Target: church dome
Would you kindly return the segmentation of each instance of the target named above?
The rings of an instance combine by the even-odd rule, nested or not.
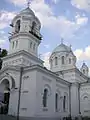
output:
[[[31,18],[33,20],[34,19],[36,21],[37,25],[37,27],[38,25],[40,29],[41,28],[41,24],[39,19],[38,19],[36,15],[35,17],[35,13],[31,10],[32,9],[28,7],[24,9],[16,16],[17,19],[17,16],[23,16],[21,17],[25,16],[24,17],[27,16]],[[26,17],[26,18],[27,18],[28,17]]]
[[[61,52],[71,52],[71,48],[62,43],[54,49],[52,53]]]
[[[40,29],[41,28],[41,24],[39,19],[35,16],[35,14],[31,8],[28,7],[24,9],[16,15],[12,21],[12,24],[18,20],[16,19],[21,19],[19,18],[26,19],[24,20],[30,19],[30,21],[35,21],[35,24],[40,27],[37,27]]]
[[[54,72],[65,70],[75,68],[76,66],[76,57],[73,52],[71,48],[71,46],[68,46],[62,43],[54,49],[49,59],[50,67],[50,69]]]
[[[22,14],[29,15],[35,16],[34,12],[28,7],[26,8],[19,13],[20,16]]]

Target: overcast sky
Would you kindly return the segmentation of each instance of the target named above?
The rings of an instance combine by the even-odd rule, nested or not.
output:
[[[64,43],[68,45],[69,47],[70,43],[74,52],[77,57],[77,65],[81,65],[83,61],[84,60],[88,65],[90,68],[90,0],[31,0],[31,4],[30,6],[32,10],[33,10],[40,20],[42,25],[41,34],[43,35],[43,39],[42,42],[39,47],[39,53],[43,55],[40,56],[46,61],[44,65],[48,66],[48,57],[55,47],[61,43],[61,38],[65,39],[64,40]],[[8,51],[9,45],[8,36],[10,35],[8,34],[11,30],[9,26],[10,23],[14,16],[20,11],[26,7],[27,7],[27,3],[26,0],[0,0],[0,47],[2,48],[6,48]]]

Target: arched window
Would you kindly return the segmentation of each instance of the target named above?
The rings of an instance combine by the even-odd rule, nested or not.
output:
[[[64,57],[63,55],[61,59],[63,65],[65,62]]]
[[[30,42],[30,48],[32,48],[32,42]]]
[[[14,47],[14,40],[12,43],[12,50]]]
[[[69,64],[71,64],[71,58],[69,58]]]
[[[85,69],[83,69],[83,73],[85,74]]]
[[[66,92],[63,99],[63,110],[64,112],[68,110],[68,94]]]
[[[16,23],[15,27],[15,31],[17,34],[20,30],[20,21],[19,19]]]
[[[55,65],[59,64],[58,63],[58,60],[56,56],[55,58]]]
[[[63,109],[65,112],[66,108],[66,96],[64,96],[63,103]]]
[[[47,107],[47,101],[48,93],[48,89],[44,89],[43,100],[43,107]]]
[[[33,50],[35,50],[35,43],[33,46]]]
[[[59,97],[57,93],[55,95],[55,108],[57,112],[58,110],[58,97]]]
[[[53,67],[53,63],[52,58],[50,62],[51,62],[51,69]]]
[[[36,24],[34,20],[32,23],[32,27],[31,30],[33,33],[34,28],[35,30]]]

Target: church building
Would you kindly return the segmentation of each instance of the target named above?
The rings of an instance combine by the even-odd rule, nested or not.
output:
[[[42,36],[40,32],[41,26],[41,24],[39,20],[29,6],[15,16],[10,25],[12,29],[9,39],[10,44],[9,45],[9,51],[7,56],[3,58],[3,63],[2,68],[0,71],[0,108],[5,108],[4,112],[9,115],[16,116],[18,115],[22,117],[34,118],[38,119],[36,118],[56,119],[61,120],[59,119],[70,115],[74,117],[78,116],[80,114],[83,116],[90,116],[90,79],[88,75],[89,71],[88,67],[84,62],[80,70],[77,68],[76,63],[76,57],[73,52],[70,46],[68,46],[63,43],[62,43],[54,49],[49,59],[50,66],[50,70],[49,70],[42,64],[44,63],[38,56],[38,48],[42,40]]]

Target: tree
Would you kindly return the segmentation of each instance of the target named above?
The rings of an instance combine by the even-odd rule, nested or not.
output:
[[[3,63],[2,58],[6,56],[7,56],[8,53],[6,49],[1,49],[0,47],[0,70],[2,67],[2,61]]]
[[[2,49],[1,56],[2,57],[3,57],[7,56],[7,52],[8,53],[6,49]]]

